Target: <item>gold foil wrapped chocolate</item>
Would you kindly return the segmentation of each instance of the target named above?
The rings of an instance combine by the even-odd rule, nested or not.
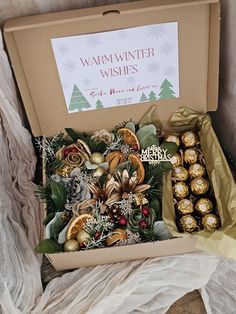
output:
[[[180,144],[180,140],[178,136],[170,134],[168,134],[164,137],[164,141],[171,142],[175,143],[178,147]]]
[[[206,215],[207,214],[208,214],[213,211],[213,205],[211,201],[207,198],[202,198],[200,199],[199,199],[195,205],[195,208],[196,212],[202,216]]]
[[[198,138],[197,134],[191,131],[188,131],[186,132],[182,135],[181,140],[185,148],[188,148],[193,147],[197,144]]]
[[[195,231],[199,228],[198,227],[196,219],[192,216],[188,214],[181,217],[178,222],[179,227],[181,231],[190,233]]]
[[[187,169],[185,169],[185,168],[181,166],[179,166],[175,167],[172,171],[172,179],[176,181],[185,181],[187,180],[189,175]]]
[[[194,206],[192,201],[188,199],[184,199],[180,200],[177,204],[177,213],[180,215],[184,215],[193,213],[194,209]]]
[[[196,195],[201,195],[206,193],[209,189],[209,181],[201,177],[196,177],[196,178],[192,180],[190,185],[191,189],[192,192]]]
[[[171,162],[173,166],[174,167],[183,165],[182,164],[182,160],[181,156],[177,153],[175,154],[171,157]]]
[[[214,231],[214,230],[219,228],[220,226],[220,218],[217,216],[213,214],[209,214],[205,215],[202,219],[202,224],[205,230],[210,231]]]
[[[197,162],[198,158],[198,154],[197,150],[193,148],[190,148],[184,151],[184,162],[191,165]]]
[[[189,174],[191,179],[198,177],[200,177],[204,176],[206,171],[204,166],[201,165],[197,163],[192,164],[189,168]]]
[[[174,196],[178,199],[183,199],[187,197],[189,193],[189,189],[186,183],[184,182],[178,182],[174,184],[173,188],[173,192]]]

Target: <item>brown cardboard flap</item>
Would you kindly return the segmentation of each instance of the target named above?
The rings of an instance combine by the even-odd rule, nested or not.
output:
[[[51,38],[99,32],[165,22],[179,21],[179,56],[180,78],[180,98],[166,100],[157,102],[157,107],[164,124],[173,112],[180,106],[188,106],[200,112],[205,112],[209,110],[215,110],[217,106],[218,89],[219,37],[219,5],[218,0],[163,0],[151,1],[143,1],[86,9],[18,18],[7,21],[4,28],[4,33],[9,54],[32,130],[35,136],[41,135],[48,136],[53,135],[67,127],[88,131],[104,128],[112,128],[118,123],[130,118],[139,121],[153,103],[138,104],[100,110],[87,112],[68,114],[51,45]],[[117,14],[111,14],[114,9]]]

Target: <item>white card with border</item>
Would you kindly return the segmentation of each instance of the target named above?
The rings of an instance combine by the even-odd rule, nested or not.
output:
[[[70,113],[118,106],[174,98],[179,97],[179,65],[178,42],[178,22],[170,22],[119,30],[83,35],[54,38],[51,41],[62,87],[68,112]]]

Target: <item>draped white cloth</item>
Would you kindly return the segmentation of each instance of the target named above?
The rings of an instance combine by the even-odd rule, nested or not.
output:
[[[23,126],[21,108],[18,102],[10,67],[0,39],[0,209],[0,312],[8,314],[23,313],[50,313],[77,314],[88,313],[92,314],[129,313],[165,313],[172,304],[183,295],[195,289],[200,289],[207,312],[214,314],[231,314],[236,313],[236,262],[203,253],[198,253],[115,264],[84,268],[65,274],[61,277],[53,279],[43,292],[40,273],[41,257],[35,255],[33,249],[42,234],[42,213],[34,196],[34,185],[32,181],[35,169],[36,161],[30,135]],[[87,5],[94,5],[97,1],[30,0],[0,0],[0,17],[1,21],[11,16],[28,14],[65,9]]]

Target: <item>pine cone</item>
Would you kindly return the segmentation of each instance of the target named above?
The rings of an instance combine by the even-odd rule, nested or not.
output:
[[[121,217],[121,210],[117,204],[113,204],[115,205],[112,205],[112,207],[108,209],[108,214],[112,221],[114,221],[114,223],[117,223],[118,222],[120,217]]]

